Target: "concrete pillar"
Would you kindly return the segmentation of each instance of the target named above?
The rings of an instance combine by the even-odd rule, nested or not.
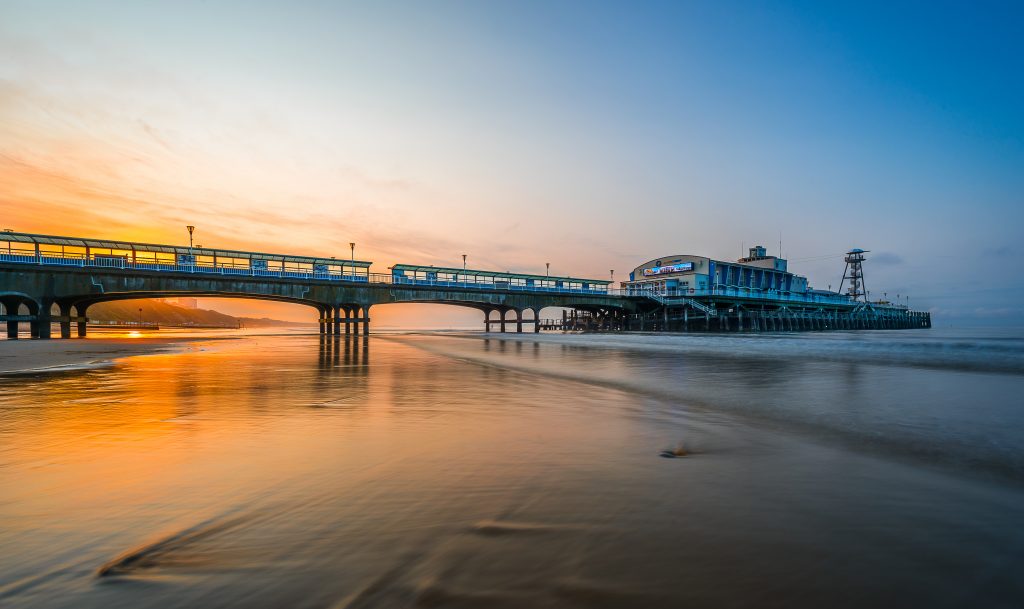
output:
[[[328,314],[327,310],[323,308],[318,308],[319,324],[319,333],[322,335],[327,333],[326,321],[325,319]]]
[[[51,322],[52,318],[50,308],[52,305],[52,301],[44,301],[39,307],[36,316],[36,321],[32,322],[32,337],[40,339],[51,339]]]
[[[364,305],[363,308],[363,319],[364,317],[363,326],[363,330],[364,336],[369,336],[369,313],[370,305]]]
[[[71,338],[71,307],[70,303],[61,303],[59,305],[61,321],[59,322],[60,330],[60,335],[62,339],[66,339]]]
[[[522,333],[523,321],[523,309],[515,309],[516,315],[516,333]]]
[[[342,311],[343,309],[345,322],[344,321],[345,330],[345,334],[350,335],[352,331],[351,323],[352,313],[352,308],[349,306],[345,306],[341,307]]]
[[[2,304],[5,315],[14,316],[19,314],[19,304],[17,300],[3,300],[0,304]],[[18,339],[18,321],[6,321],[7,338],[13,340]]]
[[[541,329],[541,318],[540,320],[541,309],[535,307],[534,312],[534,321],[535,319],[534,328],[534,333],[539,333]]]
[[[499,311],[500,315],[500,332],[505,334],[506,330],[506,317],[509,310],[503,310]]]
[[[359,306],[353,306],[353,333],[355,336],[359,336],[360,332],[360,326],[358,321],[354,321],[360,317],[361,309]]]
[[[337,305],[332,308],[332,319],[333,331],[334,335],[341,335],[341,305]]]
[[[87,319],[86,314],[88,305],[77,304],[74,308],[76,312],[77,322],[77,336],[80,338],[85,338],[87,334]]]

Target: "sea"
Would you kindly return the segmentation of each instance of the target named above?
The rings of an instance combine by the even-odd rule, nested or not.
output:
[[[368,337],[324,337],[304,331],[200,335],[159,352],[78,370],[0,377],[0,608],[90,608],[635,607],[1024,607],[1024,332],[1016,330],[936,328],[924,330],[742,334],[514,334],[407,331],[377,332]]]

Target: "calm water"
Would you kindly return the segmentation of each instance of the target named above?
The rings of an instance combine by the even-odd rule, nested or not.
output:
[[[1021,607],[1024,603],[1024,343],[1021,335],[934,330],[753,336],[592,336],[375,335],[364,344],[294,334],[196,341],[179,352],[130,358],[115,367],[60,375],[0,379],[0,607],[704,607],[828,607],[859,606]],[[664,459],[660,451],[682,446],[690,455]]]

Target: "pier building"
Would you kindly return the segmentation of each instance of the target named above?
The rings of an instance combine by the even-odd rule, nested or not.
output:
[[[789,272],[787,259],[767,254],[763,245],[749,248],[748,255],[733,262],[686,254],[672,255],[655,258],[635,268],[621,285],[621,293],[637,300],[637,310],[624,318],[597,319],[587,311],[573,311],[545,327],[583,330],[602,325],[627,330],[672,331],[787,331],[798,330],[926,328],[931,326],[930,313],[911,311],[907,306],[882,300],[870,301],[862,290],[865,250],[855,249],[847,253],[847,277],[851,260],[855,260],[857,281],[846,294],[811,288],[806,277]]]
[[[663,295],[703,295],[720,291],[727,288],[748,290],[767,295],[807,294],[809,290],[807,278],[788,272],[786,259],[768,255],[764,246],[756,246],[749,249],[749,255],[734,262],[722,261],[700,256],[686,255],[665,256],[651,260],[634,269],[623,286],[629,292],[653,291]]]

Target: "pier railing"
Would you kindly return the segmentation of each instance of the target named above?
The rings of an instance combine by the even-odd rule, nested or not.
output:
[[[487,291],[604,295],[621,295],[603,285],[592,285],[585,287],[520,285],[504,282],[500,285],[483,281],[451,281],[396,277],[390,274],[376,273],[357,274],[345,273],[330,270],[309,272],[289,270],[262,269],[225,263],[214,265],[198,263],[187,264],[140,262],[119,256],[86,256],[79,254],[57,255],[34,255],[29,252],[0,252],[0,262],[50,266],[134,270],[149,272],[165,272],[229,276],[242,276],[295,279],[366,284],[379,284],[468,289]]]

